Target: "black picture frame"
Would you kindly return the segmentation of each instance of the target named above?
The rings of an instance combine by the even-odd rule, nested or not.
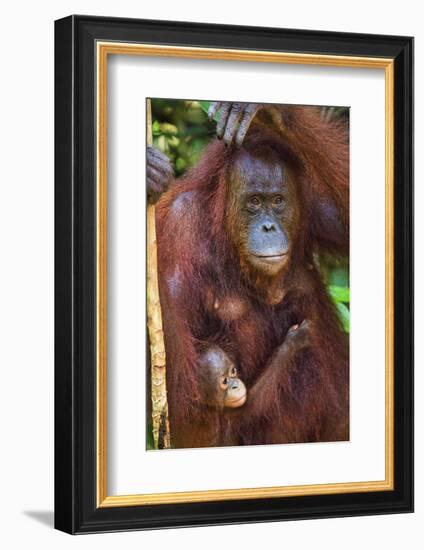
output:
[[[142,20],[73,15],[55,22],[55,522],[55,528],[72,534],[137,529],[208,525],[409,512],[413,511],[413,39],[409,37],[358,34]],[[394,490],[370,492],[138,506],[98,507],[96,495],[96,252],[96,162],[95,44],[99,40],[286,52],[388,58],[394,60],[394,369]]]

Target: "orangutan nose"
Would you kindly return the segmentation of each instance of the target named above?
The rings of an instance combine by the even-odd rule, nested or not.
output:
[[[276,231],[276,228],[274,224],[269,222],[268,223],[264,223],[262,227],[262,230],[266,233],[273,231]]]

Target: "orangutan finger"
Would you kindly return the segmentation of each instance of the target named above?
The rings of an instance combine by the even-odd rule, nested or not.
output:
[[[155,147],[148,146],[147,148],[148,152],[148,155],[155,158],[159,158],[161,159],[169,162],[169,159],[165,153],[164,153],[159,149]]]
[[[163,180],[163,175],[155,166],[149,165],[148,164],[146,172],[147,178],[152,180],[156,182],[159,182]]]
[[[223,102],[211,102],[211,103],[208,109],[208,116],[209,120],[212,120],[218,111],[222,103]]]
[[[243,113],[242,104],[238,103],[233,103],[230,113],[228,117],[224,135],[223,139],[226,145],[230,145],[237,131],[239,122]]]
[[[237,146],[241,146],[248,130],[252,121],[260,107],[259,104],[248,104],[244,110],[243,117],[240,123],[236,136],[235,140]]]
[[[159,171],[165,176],[169,178],[173,178],[173,170],[172,166],[169,161],[170,160],[165,160],[158,157],[157,158],[153,158],[148,160],[148,166],[152,166],[153,167]]]
[[[232,104],[228,102],[224,102],[220,108],[220,116],[219,120],[217,124],[217,128],[216,132],[219,139],[222,139],[226,125],[228,117],[231,107]]]

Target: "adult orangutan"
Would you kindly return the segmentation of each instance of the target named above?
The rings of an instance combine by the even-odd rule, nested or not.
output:
[[[346,126],[323,121],[318,109],[311,107],[219,103],[212,105],[211,116],[220,111],[221,116],[217,128],[218,139],[212,141],[195,167],[181,179],[169,184],[170,170],[166,157],[152,150],[148,151],[148,196],[151,203],[161,197],[157,205],[158,250],[160,285],[168,363],[167,377],[172,444],[176,447],[332,441],[349,439],[349,394],[348,337],[343,331],[317,265],[318,254],[347,255],[349,247],[348,139]],[[208,347],[219,349],[232,358],[247,388],[247,401],[242,407],[211,414],[199,391],[204,365],[201,356]]]

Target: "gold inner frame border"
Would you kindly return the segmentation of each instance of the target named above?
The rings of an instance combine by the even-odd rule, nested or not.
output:
[[[97,239],[96,269],[97,275],[97,296],[96,375],[97,385],[96,435],[97,507],[112,507],[183,503],[315,495],[384,491],[394,490],[394,260],[394,60],[390,58],[379,58],[244,50],[96,41],[97,82],[96,93],[97,109],[96,118],[97,142],[96,157],[97,221],[96,225]],[[107,64],[109,55],[129,55],[258,62],[360,68],[384,69],[385,73],[385,291],[385,469],[385,480],[338,483],[194,491],[122,495],[108,496],[107,491]]]

